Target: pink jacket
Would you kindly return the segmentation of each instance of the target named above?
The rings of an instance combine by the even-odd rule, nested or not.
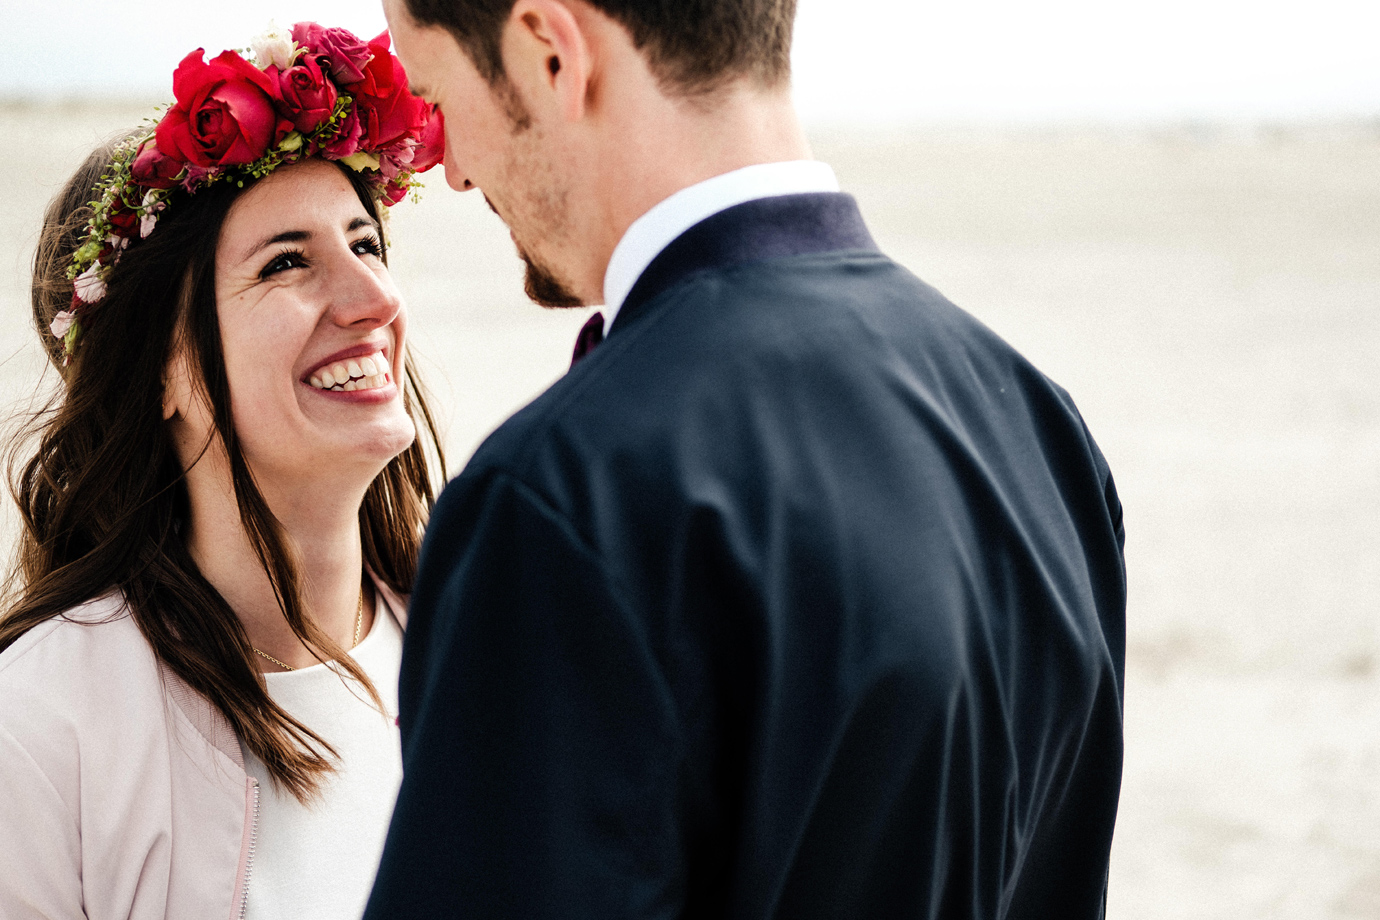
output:
[[[193,920],[242,917],[255,845],[259,787],[246,772],[240,742],[225,717],[158,661],[117,594],[112,593],[32,629],[0,656],[0,918],[7,920]],[[405,602],[376,581],[381,596],[405,626]]]

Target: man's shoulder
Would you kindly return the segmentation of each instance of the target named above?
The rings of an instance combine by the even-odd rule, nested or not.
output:
[[[956,415],[946,420],[962,425],[968,416],[997,408],[999,403],[981,397],[998,381],[1048,394],[1070,404],[1067,395],[999,335],[900,264],[877,251],[835,251],[778,258],[698,272],[667,291],[619,329],[569,376],[579,395],[580,434],[587,434],[587,413],[615,412],[623,424],[602,433],[615,438],[631,436],[640,425],[685,431],[681,423],[703,409],[722,422],[757,426],[776,413],[829,411],[842,400],[880,397],[879,389],[904,389],[934,405],[946,404]],[[871,399],[872,409],[902,411],[910,422],[924,423],[926,416],[911,412],[915,400]],[[553,401],[557,418],[570,406]]]
[[[700,365],[693,380],[715,372],[737,374],[740,362],[778,361],[813,366],[850,362],[861,369],[895,351],[926,352],[930,363],[978,350],[1009,358],[1015,351],[985,325],[905,267],[877,250],[836,250],[764,259],[702,270],[686,276],[629,316],[619,319],[619,327],[589,363],[590,370],[622,376],[665,376],[663,368],[693,361]],[[770,389],[774,379],[759,374],[752,384]]]
[[[458,480],[470,484],[503,476],[532,485],[569,470],[587,470],[613,455],[625,466],[647,470],[683,451],[704,451],[715,424],[725,439],[758,427],[774,413],[822,407],[851,387],[861,390],[893,377],[927,396],[1007,376],[1071,404],[1066,395],[990,329],[900,265],[874,250],[807,254],[700,271],[684,279],[618,322],[614,332],[576,367],[498,428],[479,448]]]

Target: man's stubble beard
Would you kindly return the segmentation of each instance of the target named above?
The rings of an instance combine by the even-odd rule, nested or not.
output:
[[[539,228],[541,238],[550,243],[569,234],[568,204],[556,170],[546,158],[541,143],[540,129],[536,129],[525,107],[510,86],[503,85],[496,90],[503,94],[513,136],[517,141],[508,171],[508,187],[516,200],[511,220],[520,221],[529,228]],[[519,256],[525,264],[524,290],[529,299],[541,306],[549,308],[581,307],[587,305],[548,264],[523,246],[514,223],[509,223]],[[503,215],[485,193],[486,204],[503,220]]]
[[[581,307],[587,304],[549,269],[528,255],[520,245],[517,252],[525,265],[524,290],[529,299],[541,306],[551,308]]]
[[[525,265],[524,290],[529,299],[541,306],[551,308],[578,307],[586,305],[556,273],[535,257],[531,255],[517,239],[517,232],[509,225],[519,257]],[[490,210],[502,220],[508,223],[488,195],[484,193],[484,199]]]

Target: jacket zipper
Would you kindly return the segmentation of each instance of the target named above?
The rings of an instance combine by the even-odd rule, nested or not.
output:
[[[257,779],[251,779],[253,794],[253,802],[249,845],[246,857],[241,898],[240,920],[244,920],[247,914],[249,885],[257,839],[257,826],[260,808],[260,786]]]

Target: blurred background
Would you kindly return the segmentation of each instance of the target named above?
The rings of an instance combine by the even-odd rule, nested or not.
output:
[[[1380,918],[1380,388],[1375,375],[1380,339],[1380,8],[1373,0],[1173,0],[1134,5],[1076,0],[982,0],[942,5],[903,0],[799,0],[794,87],[817,156],[833,165],[886,251],[1006,337],[1073,394],[1112,465],[1125,506],[1130,587],[1125,782],[1111,870],[1112,918]],[[0,411],[12,416],[50,386],[28,317],[27,272],[46,202],[92,145],[170,100],[170,71],[190,49],[241,47],[268,23],[315,19],[371,36],[385,25],[376,0],[248,0],[212,7],[165,0],[0,0],[7,41],[0,63],[0,135],[7,147],[0,175]],[[419,202],[394,208],[392,268],[410,304],[412,337],[444,414],[454,473],[487,432],[562,373],[586,311],[546,312],[524,301],[509,234],[476,196],[452,193],[437,170]],[[15,520],[6,506],[0,548],[8,556]]]

